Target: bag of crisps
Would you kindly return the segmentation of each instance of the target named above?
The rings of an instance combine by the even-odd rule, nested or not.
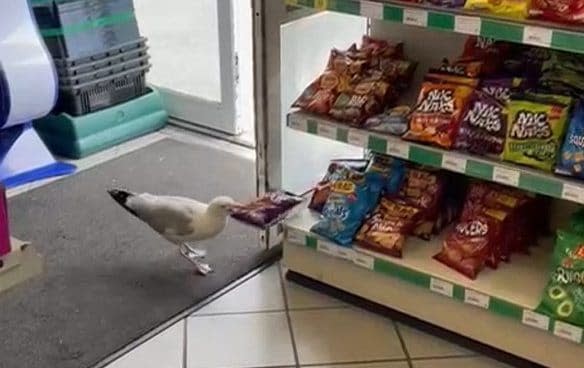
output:
[[[550,271],[550,279],[544,291],[541,303],[538,307],[537,311],[563,321],[579,326],[584,326],[584,237],[561,230],[557,232],[555,247],[552,259],[552,268]]]
[[[456,140],[455,149],[489,157],[500,158],[504,150],[507,127],[507,112],[504,106],[496,100],[490,96],[478,91],[474,91],[467,109],[462,119]]]
[[[349,159],[345,160],[333,160],[330,164],[325,175],[315,188],[315,189],[308,207],[314,211],[321,212],[331,191],[331,186],[334,181],[343,180],[349,177],[350,174],[353,170],[363,172],[368,164],[368,160],[358,160]]]
[[[531,17],[544,19],[556,22],[569,23],[584,23],[584,0],[532,0],[532,4],[529,13]]]
[[[498,15],[518,19],[526,19],[529,14],[529,10],[530,0],[467,0],[465,4],[465,9],[481,11],[486,11]]]
[[[311,229],[311,231],[327,238],[342,246],[349,246],[369,211],[374,205],[376,199],[372,198],[371,191],[371,184],[364,173],[352,172],[347,179],[336,181],[332,183],[331,192],[327,199],[323,209],[321,218]]]
[[[359,246],[387,255],[401,258],[406,237],[414,227],[421,213],[421,209],[411,205],[404,201],[395,199],[391,199],[383,197],[374,212],[365,222],[358,233],[356,239]]]
[[[582,102],[579,102],[574,110],[568,129],[568,131],[562,147],[558,164],[556,168],[556,173],[580,178],[584,178],[584,106]]]
[[[570,110],[570,106],[549,98],[534,98],[533,95],[526,98],[520,99],[512,99],[508,104],[508,129],[504,153],[505,160],[541,169],[549,172],[556,162],[558,151],[562,142]]]
[[[439,83],[425,82],[422,86],[417,105],[412,113],[410,117],[410,125],[409,130],[405,133],[404,138],[409,140],[432,144],[443,148],[450,149],[454,144],[459,128],[460,121],[473,90],[470,86],[445,83]]]

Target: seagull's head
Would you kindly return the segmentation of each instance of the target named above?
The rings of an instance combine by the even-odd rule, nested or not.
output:
[[[207,211],[212,214],[216,216],[228,216],[231,210],[235,207],[240,206],[236,201],[229,197],[224,196],[220,196],[212,200],[209,204]]]

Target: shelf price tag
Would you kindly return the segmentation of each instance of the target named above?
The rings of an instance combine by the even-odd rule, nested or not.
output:
[[[383,13],[384,11],[383,4],[366,1],[361,1],[360,4],[360,14],[365,17],[373,19],[383,19]]]
[[[387,154],[396,157],[404,159],[409,159],[409,154],[410,148],[408,144],[409,143],[398,141],[388,141],[387,144]]]
[[[436,293],[452,298],[454,293],[454,285],[448,282],[438,279],[435,278],[431,278],[430,283],[430,290]]]
[[[366,254],[358,253],[360,252],[355,251],[353,257],[353,262],[357,265],[363,267],[367,269],[372,270],[374,269],[375,260],[373,257]]]
[[[336,256],[339,258],[352,261],[353,257],[354,257],[353,254],[354,251],[352,249],[339,246],[337,246],[336,252]]]
[[[504,167],[495,167],[493,171],[493,181],[503,184],[511,186],[518,187],[519,185],[520,172],[515,170],[503,168]]]
[[[348,143],[355,146],[366,148],[368,148],[368,145],[369,137],[367,133],[362,131],[351,129],[348,134]]]
[[[286,240],[291,243],[302,245],[305,245],[306,241],[306,236],[301,232],[297,230],[288,228],[287,231],[287,235]]]
[[[293,114],[289,115],[289,127],[293,129],[298,130],[305,132],[309,129],[308,128],[307,120],[296,114]]]
[[[523,43],[537,46],[546,47],[550,47],[552,40],[552,36],[553,30],[540,27],[529,26],[525,26],[524,29],[523,39]]]
[[[554,335],[559,337],[564,338],[579,344],[582,342],[583,333],[583,329],[579,327],[574,326],[570,324],[559,321],[556,321],[554,327]]]
[[[336,246],[330,243],[323,241],[319,240],[317,246],[317,251],[331,256],[337,256],[336,247]]]
[[[403,23],[405,24],[426,27],[428,22],[428,13],[426,10],[418,9],[414,9],[406,8],[403,12]]]
[[[442,167],[448,170],[460,173],[464,173],[466,172],[467,160],[463,158],[458,157],[448,154],[443,154],[442,163]]]
[[[471,305],[486,309],[488,309],[490,304],[490,297],[487,295],[469,289],[465,289],[465,291],[464,302]]]
[[[337,138],[337,128],[333,126],[326,124],[319,123],[317,130],[317,133],[319,136],[334,140],[338,139]]]
[[[472,35],[479,35],[481,27],[481,19],[477,17],[465,16],[456,16],[455,19],[455,27],[454,25],[455,32],[460,33]]]
[[[574,202],[581,203],[579,204],[584,204],[584,188],[579,188],[578,186],[570,184],[564,184],[563,186],[562,195],[562,199],[568,200]]]
[[[550,321],[549,317],[529,310],[523,310],[522,322],[523,324],[543,330],[548,330]]]

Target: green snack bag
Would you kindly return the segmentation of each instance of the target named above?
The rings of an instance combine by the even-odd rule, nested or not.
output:
[[[569,116],[570,105],[562,102],[567,101],[572,101],[562,96],[552,97],[543,95],[535,102],[533,97],[522,99],[512,99],[508,104],[508,126],[507,137],[503,156],[504,160],[510,161],[544,170],[551,171],[556,161],[557,154],[562,141]]]
[[[542,301],[537,309],[537,311],[566,322],[579,326],[584,326],[584,237],[561,230],[558,230],[552,263],[551,277],[545,289]]]

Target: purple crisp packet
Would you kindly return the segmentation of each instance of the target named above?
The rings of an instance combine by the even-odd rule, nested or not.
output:
[[[520,78],[495,78],[491,79],[486,79],[481,82],[480,89],[483,92],[491,96],[501,103],[506,104],[510,100],[512,93],[518,90],[523,84],[524,80]]]
[[[292,209],[302,202],[303,198],[280,191],[268,193],[262,197],[252,202],[242,206],[237,206],[231,209],[231,217],[247,224],[265,229],[283,220],[289,212]]]
[[[454,148],[464,151],[480,155],[496,157],[500,157],[504,150],[507,127],[507,118],[504,106],[492,97],[479,91],[475,91],[468,106],[463,116]]]

